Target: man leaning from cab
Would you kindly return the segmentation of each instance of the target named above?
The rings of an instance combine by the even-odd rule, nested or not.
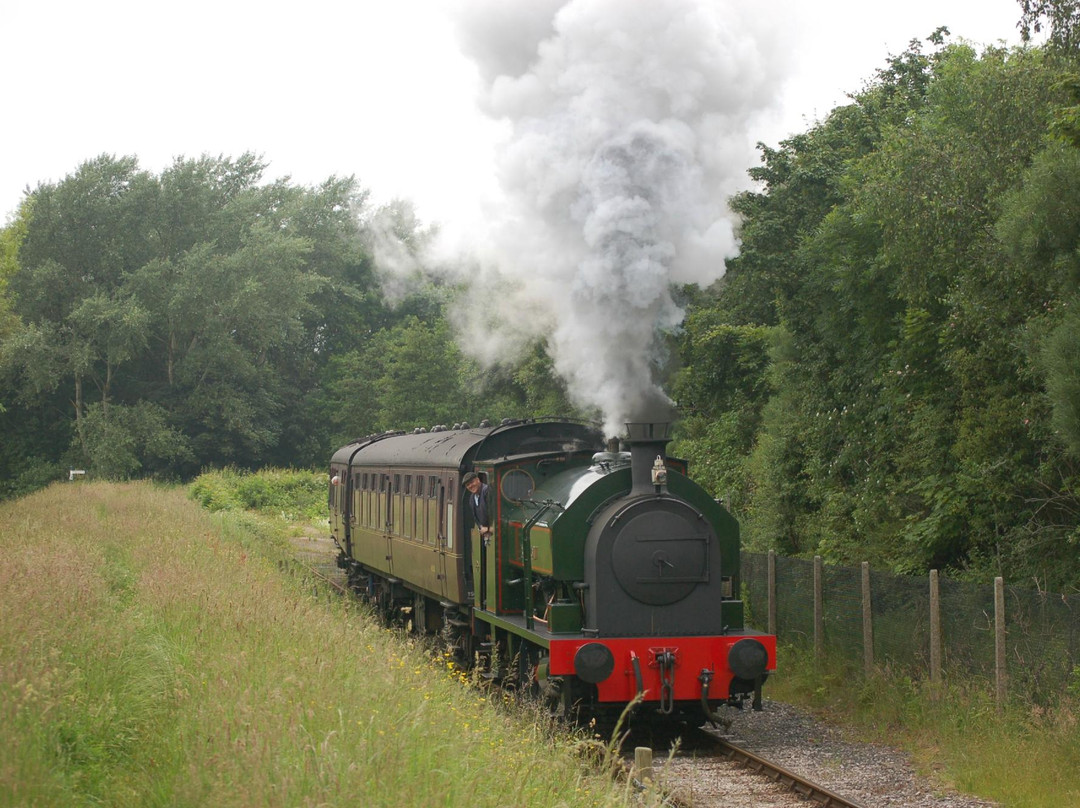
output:
[[[490,496],[490,486],[484,483],[475,472],[467,472],[462,480],[464,486],[469,493],[469,501],[472,511],[474,524],[478,527],[482,538],[490,536],[493,532],[490,523],[490,513],[491,509]]]

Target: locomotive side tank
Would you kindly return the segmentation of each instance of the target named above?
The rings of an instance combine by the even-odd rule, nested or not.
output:
[[[331,461],[331,529],[352,582],[388,615],[407,615],[417,630],[440,631],[451,638],[466,663],[478,658],[498,675],[541,692],[565,710],[620,708],[635,698],[664,716],[695,719],[715,718],[719,704],[740,704],[749,696],[760,707],[761,684],[775,665],[775,638],[745,627],[738,583],[739,527],[729,513],[687,477],[685,463],[666,457],[668,424],[630,424],[624,440],[630,451],[606,451],[602,436],[588,425],[554,421],[520,421],[500,425],[375,436],[340,449]],[[494,534],[482,540],[471,522],[471,508],[460,479],[473,470],[491,487]]]

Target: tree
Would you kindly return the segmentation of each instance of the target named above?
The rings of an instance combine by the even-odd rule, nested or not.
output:
[[[123,479],[165,471],[179,463],[189,463],[194,460],[188,438],[169,424],[168,413],[161,407],[146,401],[141,401],[131,406],[115,405],[107,410],[103,401],[89,406],[85,417],[85,455],[96,475],[112,479]]]
[[[304,399],[314,385],[335,341],[347,342],[345,312],[372,310],[366,291],[354,283],[370,279],[355,206],[363,201],[352,180],[331,179],[316,189],[298,188],[284,181],[261,185],[262,162],[250,154],[237,158],[179,159],[158,178],[139,169],[136,159],[104,156],[87,162],[62,182],[42,185],[30,195],[11,290],[23,326],[4,340],[0,353],[22,407],[67,407],[74,424],[74,456],[103,472],[125,476],[142,472],[188,473],[203,464],[253,465],[272,457],[280,462],[295,462],[301,445],[309,458],[325,454]],[[143,447],[108,460],[101,447],[129,445],[123,434]],[[332,285],[339,295],[316,308],[315,297]],[[63,447],[51,446],[53,456],[64,454]]]
[[[765,153],[765,166],[754,171],[765,187],[736,200],[744,219],[742,252],[711,296],[698,299],[681,344],[685,367],[674,390],[695,412],[684,421],[679,449],[704,463],[703,479],[736,501],[749,543],[852,562],[865,559],[911,573],[933,566],[980,574],[1006,569],[1060,582],[1077,578],[1065,551],[1076,527],[1075,470],[1052,440],[1053,424],[1064,441],[1075,420],[1075,342],[1068,287],[1076,265],[1074,172],[1058,160],[1042,164],[1056,112],[1068,99],[1062,64],[1034,51],[945,46],[939,37],[934,54],[915,49],[892,60],[862,92],[811,130]],[[751,354],[734,337],[765,327]]]
[[[61,384],[71,384],[71,404],[80,442],[85,438],[81,420],[85,410],[84,385],[89,378],[107,401],[116,365],[131,359],[132,342],[138,342],[143,315],[121,291],[124,276],[138,266],[150,252],[147,229],[139,222],[139,210],[152,199],[155,190],[150,175],[138,170],[136,160],[102,157],[84,164],[66,183],[38,188],[32,195],[18,258],[19,266],[34,270],[14,272],[10,281],[16,300],[16,311],[28,328],[8,341],[4,351],[5,365],[21,372],[28,383],[23,390],[41,396],[54,392]]]
[[[1007,197],[995,231],[1016,264],[1027,269],[1036,283],[1037,301],[1017,341],[1033,385],[1045,385],[1045,396],[1034,397],[1025,414],[1025,423],[1039,446],[1039,462],[1035,472],[1035,490],[1029,497],[1034,515],[1016,549],[1040,560],[1042,565],[1053,568],[1053,578],[1080,578],[1075,551],[1076,542],[1080,540],[1080,441],[1080,372],[1076,360],[1080,342],[1080,148],[1053,141],[1035,158],[1017,189]]]
[[[1040,34],[1047,24],[1050,28],[1048,40],[1051,47],[1064,54],[1075,56],[1080,44],[1080,3],[1075,0],[1018,0],[1023,14],[1018,24],[1024,43],[1029,42],[1033,34]]]
[[[12,220],[0,230],[0,342],[11,335],[17,326],[17,322],[8,288],[9,281],[18,268],[18,252],[25,238],[32,207],[28,200],[22,203]]]
[[[903,54],[891,58],[872,84],[807,132],[784,141],[779,149],[762,148],[764,165],[749,172],[763,187],[735,198],[733,208],[743,216],[741,252],[714,293],[713,315],[689,317],[680,353],[686,366],[676,387],[680,403],[691,403],[698,414],[685,421],[678,450],[705,463],[717,493],[734,496],[749,540],[763,546],[817,548],[820,536],[836,536],[836,530],[815,528],[823,523],[851,524],[852,502],[834,492],[861,462],[866,450],[844,440],[839,418],[852,424],[855,404],[873,398],[870,392],[857,391],[863,378],[873,378],[896,313],[882,273],[872,260],[880,246],[880,230],[854,217],[837,215],[855,185],[851,168],[879,148],[882,141],[924,106],[939,53],[924,55],[918,42]],[[744,347],[716,344],[716,351],[733,351],[742,367],[709,366],[708,351],[695,348],[696,341],[707,347],[722,324],[746,329]]]
[[[324,407],[327,419],[334,425],[335,442],[341,444],[364,435],[391,430],[429,429],[437,424],[448,426],[468,420],[478,400],[470,388],[475,374],[456,346],[445,319],[428,324],[412,315],[374,334],[365,347],[331,360],[325,381]]]

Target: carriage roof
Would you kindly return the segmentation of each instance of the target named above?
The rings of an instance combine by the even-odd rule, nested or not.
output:
[[[473,463],[497,460],[518,455],[602,449],[604,444],[602,434],[593,426],[577,422],[526,420],[486,427],[441,430],[417,433],[390,433],[368,437],[341,448],[334,455],[331,462],[337,465],[368,466],[452,467],[461,468]]]

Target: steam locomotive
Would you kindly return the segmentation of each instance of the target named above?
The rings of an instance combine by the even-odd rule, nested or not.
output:
[[[480,659],[490,675],[543,695],[556,710],[571,717],[621,709],[637,699],[636,712],[699,723],[720,718],[717,711],[724,703],[741,707],[748,698],[760,710],[762,683],[775,667],[775,638],[747,628],[739,592],[739,534],[736,520],[687,476],[686,462],[666,456],[669,424],[631,423],[621,446],[609,445],[592,425],[570,421],[522,420],[470,428],[467,424],[370,436],[339,449],[331,458],[330,528],[351,583],[388,618],[407,618],[417,631],[444,634],[466,665]],[[481,537],[461,478],[473,471],[490,487],[492,533]]]

